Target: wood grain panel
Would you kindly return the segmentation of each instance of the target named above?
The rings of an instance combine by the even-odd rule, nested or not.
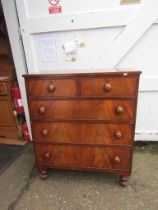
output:
[[[74,167],[72,168],[85,167],[96,168],[111,169],[130,170],[131,148],[119,148],[105,147],[79,146],[75,146],[53,145],[38,145],[40,144],[36,145],[35,146],[36,159],[38,164],[54,166],[55,167]],[[116,156],[119,161],[115,162]]]
[[[7,95],[7,88],[5,82],[0,82],[0,95]]]
[[[45,97],[62,96],[76,96],[77,94],[77,92],[76,81],[71,79],[60,80],[56,80],[50,79],[44,80],[38,79],[40,80],[30,79],[28,83],[28,95],[33,96]],[[49,91],[49,87],[51,86],[55,88],[51,91]]]
[[[31,100],[30,103],[30,109],[31,117],[34,119],[44,119],[42,120],[50,119],[48,120],[55,119],[82,119],[109,120],[130,120],[134,119],[135,101],[131,100]],[[117,115],[116,110],[118,107],[122,107],[124,111],[123,112],[122,114],[118,114]],[[44,109],[44,113],[40,114],[40,108]]]
[[[81,82],[81,95],[84,96],[134,96],[136,95],[137,83],[138,78],[131,77],[131,78],[122,77],[110,78],[105,77],[105,78],[86,79],[82,79]]]
[[[123,124],[104,124],[76,123],[77,124],[69,123],[50,123],[43,122],[39,123],[33,123],[32,125],[33,133],[33,137],[35,142],[41,142],[39,141],[46,142],[63,143],[67,143],[90,144],[123,144],[127,145],[128,144],[132,144],[132,139],[133,125]]]
[[[16,127],[14,115],[13,116],[11,104],[10,100],[8,96],[1,96],[0,101],[0,127]]]

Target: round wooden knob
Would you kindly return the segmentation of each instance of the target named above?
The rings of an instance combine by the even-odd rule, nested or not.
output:
[[[39,113],[42,114],[44,114],[46,110],[44,106],[41,106],[39,109]]]
[[[55,86],[53,84],[49,84],[47,89],[49,92],[53,92],[55,90]]]
[[[120,163],[120,159],[119,156],[115,156],[114,159],[115,164],[116,163]]]
[[[42,136],[47,136],[48,134],[48,129],[43,129],[41,132]]]
[[[50,152],[46,152],[45,154],[44,152],[43,158],[48,160],[48,158],[49,160],[51,156]]]
[[[124,113],[124,108],[120,106],[119,105],[116,109],[116,113],[119,115]]]
[[[112,89],[112,85],[110,83],[106,83],[104,86],[104,90],[107,92],[110,92]]]
[[[116,131],[114,135],[115,137],[115,138],[119,139],[123,137],[123,135],[121,131]]]

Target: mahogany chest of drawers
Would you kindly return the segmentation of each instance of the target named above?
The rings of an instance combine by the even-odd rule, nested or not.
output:
[[[69,74],[33,75],[24,75],[25,79],[30,116],[34,143],[34,148],[37,168],[39,169],[41,178],[47,178],[48,175],[47,168],[54,168],[99,171],[117,173],[120,177],[120,183],[125,186],[131,173],[132,161],[132,155],[136,116],[137,97],[140,72],[135,71],[131,72],[117,72],[95,73]]]

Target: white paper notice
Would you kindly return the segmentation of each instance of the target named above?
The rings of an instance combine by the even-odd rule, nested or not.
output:
[[[41,35],[39,38],[40,47],[42,56],[43,62],[53,62],[57,60],[57,54],[56,41],[56,37],[55,37],[52,35]]]

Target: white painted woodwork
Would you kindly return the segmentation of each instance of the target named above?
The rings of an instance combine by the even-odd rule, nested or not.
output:
[[[89,12],[77,14],[68,14],[60,16],[46,16],[42,17],[28,18],[27,22],[28,26],[28,31],[30,34],[37,33],[52,32],[74,30],[78,30],[99,28],[110,27],[122,26],[127,25],[130,20],[132,15],[136,10],[136,8],[128,8],[126,9],[115,9],[107,10],[99,12],[93,12],[89,13]]]
[[[106,50],[101,58],[102,59],[97,60],[93,67],[96,68],[96,67],[100,67],[104,65],[108,68],[111,68],[116,67],[119,63],[133,46],[135,45],[144,34],[153,24],[158,18],[158,2],[157,0],[153,0],[149,1],[150,0],[144,0],[144,2],[132,19],[127,25],[123,31],[118,37],[109,47],[110,48]]]
[[[158,140],[158,120],[157,116],[158,98],[158,61],[157,57],[158,53],[158,0],[141,0],[140,4],[121,5],[119,0],[101,0],[97,1],[91,0],[82,0],[78,1],[70,0],[65,1],[61,0],[60,4],[62,7],[62,14],[49,14],[48,9],[49,5],[48,1],[42,0],[15,0],[16,2],[23,42],[27,65],[29,73],[58,73],[104,71],[112,68],[123,69],[129,69],[142,70],[143,74],[141,75],[137,117],[137,123],[135,140]],[[56,43],[56,47],[57,59],[50,62],[43,62],[42,55],[39,43],[39,36],[50,36],[55,37]],[[76,62],[68,60],[63,49],[63,44],[77,39],[86,45],[82,48],[78,48],[75,56]],[[3,3],[5,8],[5,16],[8,15],[6,3]],[[14,31],[15,29],[7,24]],[[12,4],[10,0],[7,4]],[[14,54],[17,54],[14,49]]]
[[[128,8],[132,8],[140,6],[138,5],[140,4],[126,5],[120,5],[120,0],[101,0],[97,1],[91,0],[79,0],[77,3],[72,0],[60,0],[60,4],[62,7],[62,14],[74,14],[74,15],[86,12],[92,13],[90,12],[98,12],[103,11],[107,9],[111,9]],[[27,17],[36,17],[47,16],[48,14],[48,7],[51,5],[45,0],[22,0],[23,3],[24,1]]]

